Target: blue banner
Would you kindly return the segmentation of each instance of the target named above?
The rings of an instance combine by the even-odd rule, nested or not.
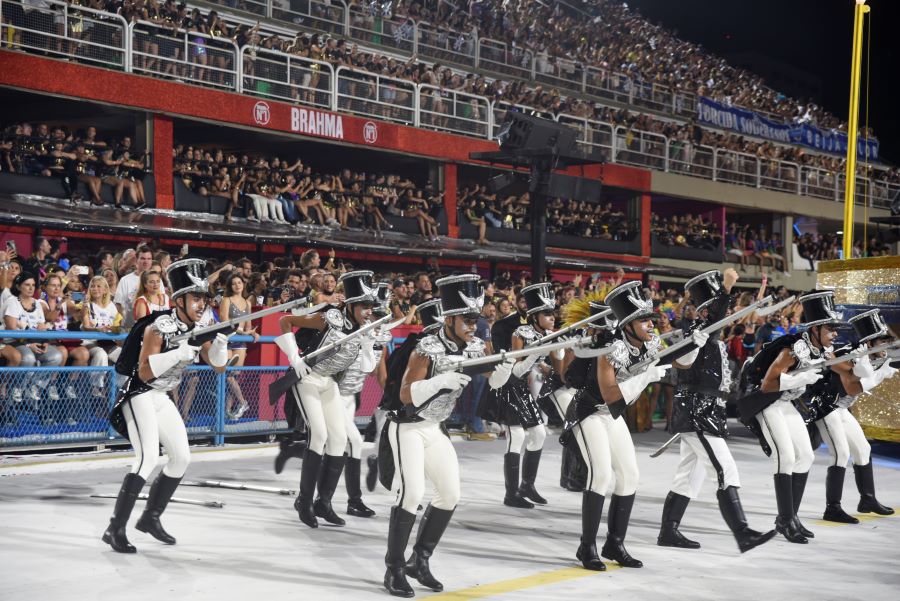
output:
[[[787,144],[800,145],[835,154],[846,155],[848,138],[846,133],[822,129],[808,124],[788,125],[776,122],[743,108],[730,107],[704,97],[699,97],[698,118],[699,122],[719,128],[734,131],[745,135],[763,138]],[[867,154],[870,160],[878,160],[879,145],[877,140],[866,140],[859,138],[857,152],[858,158],[865,159]]]

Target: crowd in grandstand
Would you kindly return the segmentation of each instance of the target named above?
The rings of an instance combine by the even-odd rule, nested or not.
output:
[[[7,330],[31,330],[125,332],[140,317],[170,306],[165,268],[177,257],[143,244],[131,249],[104,250],[91,257],[74,249],[61,253],[64,241],[36,238],[34,254],[26,258],[18,255],[13,244],[0,251],[0,309]],[[332,250],[323,261],[316,250],[308,250],[299,257],[280,257],[257,264],[246,258],[208,259],[213,300],[204,323],[242,316],[254,309],[308,297],[310,303],[343,301],[342,291],[336,281],[341,272],[370,265],[352,265],[339,259]],[[3,412],[6,419],[14,419],[16,412],[9,403],[40,415],[46,425],[69,424],[105,414],[108,395],[103,379],[96,374],[57,372],[48,377],[31,376],[23,380],[4,374],[0,388],[8,402]],[[0,343],[0,361],[7,366],[104,366],[115,360],[119,351],[116,342],[104,340],[19,340],[9,338]],[[376,277],[392,289],[391,311],[396,318],[405,318],[407,324],[416,324],[416,307],[434,296],[433,280],[445,274],[434,257],[425,270],[414,273],[380,270]],[[745,320],[722,333],[730,348],[730,358],[738,365],[776,334],[796,328],[799,311],[793,307],[771,317]],[[493,321],[516,311],[519,289],[531,282],[528,274],[506,272],[485,283],[486,301],[480,330],[487,333]],[[691,299],[675,288],[664,289],[650,279],[643,293],[655,303],[660,333],[679,328],[693,317]],[[574,298],[611,288],[623,280],[622,270],[611,277],[576,275],[572,280],[552,282],[560,309]],[[248,408],[237,380],[228,386],[227,413],[230,420],[239,419]],[[184,418],[189,420],[196,382],[178,400]],[[234,344],[231,352],[242,365],[249,343]],[[255,328],[245,321],[237,332],[259,339]],[[755,294],[747,292],[739,296],[736,309],[751,303]],[[782,287],[768,292],[784,299],[789,293]],[[767,291],[764,283],[758,294]]]
[[[125,192],[136,210],[146,205],[142,181],[149,171],[149,159],[143,151],[135,149],[130,136],[104,140],[98,137],[97,128],[90,126],[82,129],[70,130],[62,125],[19,123],[5,127],[0,138],[0,171],[19,174],[58,178],[72,204],[83,199],[77,183],[83,183],[89,194],[91,204],[102,205],[101,191],[104,186],[112,190],[115,207],[121,207]]]

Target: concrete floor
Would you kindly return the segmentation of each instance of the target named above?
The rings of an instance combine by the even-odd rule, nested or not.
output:
[[[690,504],[681,531],[702,543],[701,550],[677,550],[655,546],[661,510],[678,457],[674,449],[654,460],[648,456],[667,436],[658,430],[635,436],[642,476],[627,541],[630,552],[644,562],[645,568],[631,571],[611,564],[605,574],[582,570],[574,557],[580,531],[580,495],[557,487],[560,450],[554,435],[549,436],[537,485],[550,505],[530,510],[504,508],[501,470],[504,442],[455,441],[463,476],[461,504],[431,564],[434,574],[445,583],[446,591],[437,595],[416,585],[418,597],[560,600],[576,598],[729,600],[830,599],[895,600],[900,590],[900,517],[867,517],[860,525],[833,525],[819,521],[824,504],[825,449],[819,449],[800,515],[817,537],[808,545],[789,544],[782,537],[741,556],[715,505],[714,482],[707,482],[700,499]],[[181,487],[175,497],[224,501],[222,510],[171,503],[163,522],[179,543],[168,548],[132,527],[143,504],[139,501],[128,532],[139,554],[118,555],[100,541],[114,500],[89,498],[92,493],[116,493],[130,460],[120,452],[73,456],[4,457],[0,463],[0,529],[5,543],[0,547],[0,599],[131,601],[166,595],[171,599],[211,600],[296,598],[340,601],[389,598],[381,588],[387,521],[392,496],[381,488],[364,499],[378,513],[374,519],[348,518],[348,526],[309,529],[300,524],[292,507],[293,497],[256,492]],[[196,450],[186,480],[211,479],[296,488],[300,463],[293,459],[279,477],[272,472],[273,445]],[[769,462],[751,439],[737,438],[730,443],[741,472],[743,503],[752,528],[770,529],[776,512]],[[876,457],[876,483],[882,503],[900,505],[900,462]],[[845,487],[845,509],[852,512],[858,499],[850,472]],[[336,496],[336,506],[345,507],[343,486]]]

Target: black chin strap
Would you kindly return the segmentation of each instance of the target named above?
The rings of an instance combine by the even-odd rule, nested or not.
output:
[[[639,348],[644,342],[637,336],[635,325],[635,320],[628,323],[623,331],[627,337],[625,338],[630,338],[629,343],[636,348]],[[628,329],[630,328],[630,334]]]

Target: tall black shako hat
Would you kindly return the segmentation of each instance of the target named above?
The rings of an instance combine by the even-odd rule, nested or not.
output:
[[[440,302],[443,316],[448,317],[458,315],[467,315],[480,316],[484,303],[484,290],[479,284],[480,276],[476,274],[464,274],[462,275],[450,276],[438,279],[435,283],[438,287],[440,292]]]
[[[699,275],[688,281],[685,285],[685,290],[690,293],[690,301],[698,311],[704,308],[719,296],[723,292],[722,281],[722,274],[717,270],[710,270]]]
[[[443,316],[441,309],[441,301],[438,297],[422,303],[416,307],[416,311],[423,326],[423,332],[428,333],[438,329],[443,325]]]
[[[834,292],[829,290],[806,294],[798,299],[802,306],[803,310],[803,325],[810,327],[822,325],[837,325],[843,323],[841,314],[835,311],[834,306]]]
[[[556,305],[555,300],[555,296],[550,288],[550,283],[544,283],[532,284],[521,289],[521,295],[525,298],[526,306],[526,314],[531,315],[545,311],[554,311]]]
[[[377,304],[378,301],[376,297],[377,290],[372,284],[373,271],[361,270],[343,273],[337,281],[343,285],[345,299],[344,304],[361,303]]]
[[[200,295],[209,295],[209,287],[206,274],[206,261],[198,258],[187,258],[171,263],[165,272],[172,291],[171,296],[172,301],[188,293],[194,293]]]
[[[893,337],[878,309],[873,309],[855,316],[848,321],[853,327],[859,339],[860,344],[879,338],[891,338]]]
[[[653,304],[651,300],[643,299],[640,281],[631,281],[620,285],[607,294],[605,302],[612,310],[618,323],[619,330],[623,328],[634,319],[649,318],[653,313]]]
[[[391,296],[391,292],[387,282],[379,282],[376,286],[376,290],[375,295],[376,305],[373,309],[373,312],[380,315],[387,315],[389,311],[389,305]]]

